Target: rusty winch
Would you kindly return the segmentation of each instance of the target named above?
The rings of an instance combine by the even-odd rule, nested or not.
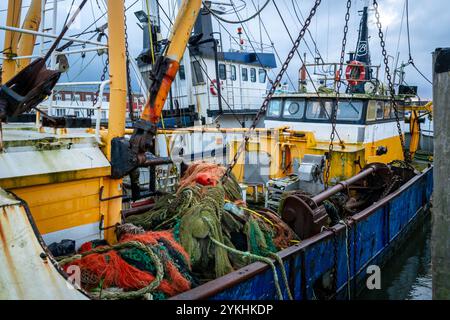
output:
[[[316,234],[320,233],[322,228],[335,224],[340,219],[347,215],[358,212],[384,197],[396,189],[403,183],[411,178],[414,174],[414,170],[410,168],[400,168],[395,166],[378,163],[374,163],[366,166],[360,173],[345,181],[340,182],[334,186],[314,196],[309,195],[301,191],[288,194],[284,200],[280,211],[283,219],[296,233],[302,239],[306,239]]]

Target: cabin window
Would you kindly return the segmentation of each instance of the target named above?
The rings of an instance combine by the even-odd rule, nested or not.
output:
[[[89,102],[92,101],[92,95],[90,94],[88,94],[85,96],[85,100]]]
[[[251,68],[250,70],[250,74],[251,82],[256,82],[256,70],[255,68]]]
[[[307,105],[306,114],[306,118],[310,120],[327,120],[331,118],[332,107],[333,103],[330,101],[309,101]]]
[[[71,100],[71,94],[65,94],[64,97],[65,101],[67,101]]]
[[[237,79],[236,66],[232,65],[231,66],[231,79],[232,81],[236,81]]]
[[[262,69],[259,69],[259,82],[262,83],[266,83],[267,73],[266,75],[266,70]]]
[[[226,80],[227,77],[226,72],[226,66],[223,64],[219,64],[219,79],[222,80]]]
[[[184,65],[180,65],[179,72],[180,81],[181,80],[185,80],[186,78],[185,67]]]
[[[367,121],[374,121],[376,118],[376,110],[377,106],[375,102],[375,101],[371,100],[373,101],[369,101],[368,105],[367,116]]]
[[[303,100],[287,100],[284,107],[283,118],[300,120],[303,116],[305,107],[305,101]]]
[[[248,80],[248,69],[246,68],[242,68],[242,81],[243,81],[247,82]]]
[[[391,104],[388,102],[386,102],[384,108],[384,119],[390,119],[391,117]]]
[[[192,68],[194,72],[192,73],[193,79],[193,84],[196,85],[203,84],[205,83],[201,66],[199,61],[193,61],[192,64]]]
[[[274,99],[270,101],[269,107],[267,112],[267,116],[270,117],[278,117],[281,115],[281,111],[282,101],[278,99]]]
[[[384,116],[384,102],[382,101],[377,101],[376,104],[376,119],[378,120],[382,120]]]
[[[360,101],[341,101],[338,106],[336,119],[338,120],[351,121],[356,121],[360,120],[362,115],[363,109],[363,103]]]

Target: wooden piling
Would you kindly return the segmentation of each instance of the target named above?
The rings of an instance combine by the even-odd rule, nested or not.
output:
[[[450,188],[450,81],[450,48],[436,50],[433,55],[433,100],[434,106],[433,110],[434,130],[434,181],[433,198],[432,249],[433,299],[443,300],[444,299],[450,299]]]

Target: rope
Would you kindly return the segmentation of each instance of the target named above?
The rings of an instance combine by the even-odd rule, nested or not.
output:
[[[271,0],[267,0],[264,4],[256,13],[249,17],[243,20],[234,21],[225,19],[221,17],[212,10],[203,2],[204,8],[212,15],[219,20],[220,20],[227,23],[234,24],[241,24],[243,23],[251,20],[258,16],[264,10]],[[235,8],[234,4],[233,3],[233,8]]]
[[[274,264],[271,259],[253,254],[249,252],[245,252],[229,247],[217,240],[210,236],[209,235],[210,240],[215,244],[220,247],[234,254],[242,256],[246,258],[253,259],[253,260],[262,262],[268,264],[271,268],[273,272],[274,279],[274,283],[277,293],[278,298],[279,300],[283,300],[283,296],[279,282],[279,281],[275,265]],[[287,290],[289,291],[289,289],[287,286]]]
[[[150,248],[142,243],[135,241],[131,241],[122,243],[111,246],[102,246],[62,260],[58,263],[62,266],[80,259],[88,255],[105,253],[114,250],[118,250],[128,248],[136,248],[142,250],[148,254],[155,264],[156,272],[155,279],[147,286],[139,290],[126,292],[122,292],[92,293],[97,299],[135,299],[149,294],[159,287],[164,276],[164,268],[160,259]]]

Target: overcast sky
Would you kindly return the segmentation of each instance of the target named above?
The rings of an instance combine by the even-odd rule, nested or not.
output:
[[[431,80],[431,54],[435,48],[449,46],[450,17],[448,0],[409,0],[409,13],[412,55],[417,66]],[[310,26],[311,33],[317,44],[317,48],[326,62],[339,62],[343,31],[346,0],[323,0]],[[387,50],[392,64],[397,56],[397,47],[400,54],[400,63],[408,61],[408,51],[406,31],[406,16],[401,24],[404,14],[405,0],[379,0],[380,10],[383,28],[386,33]],[[286,57],[292,44],[273,4],[271,2],[262,13],[261,19],[283,61]],[[83,59],[79,56],[71,56],[71,70],[61,78],[64,82],[70,80],[84,81],[89,80],[99,80],[102,62],[94,57],[95,53],[89,53]],[[275,0],[292,35],[296,38],[300,29],[300,24],[295,15],[293,1],[297,3],[297,13],[306,17],[313,5],[314,0]],[[142,51],[142,31],[139,27],[134,12],[142,9],[142,0],[126,0],[126,6],[134,4],[127,12],[129,45],[131,54],[135,57]],[[67,34],[72,36],[83,30],[105,11],[105,0],[89,0],[80,17]],[[358,13],[369,0],[353,0],[349,25],[347,52],[355,50],[357,33],[360,17]],[[432,86],[411,67],[407,67],[406,82],[411,85],[419,85],[419,96],[424,99],[432,97]],[[381,64],[381,51],[373,13],[371,12],[369,23],[370,31],[370,48],[372,56],[372,63],[376,65]],[[259,19],[254,19],[249,24],[244,26],[252,38],[259,41],[261,33],[263,42],[271,44],[263,28],[260,34]],[[58,0],[59,31],[73,0]],[[250,16],[256,11],[251,0],[241,1],[233,0],[239,7],[243,1],[247,5],[238,13],[242,19]],[[296,83],[298,76],[298,70],[301,64],[297,55],[290,64],[289,73],[291,79]],[[159,0],[172,19],[175,12],[173,4],[178,0]],[[7,1],[3,0],[0,3],[0,24],[5,26]],[[227,30],[235,36],[238,25],[225,24]],[[311,63],[312,57],[303,41],[299,51],[308,53],[307,58]],[[22,20],[31,0],[23,0],[23,8]],[[234,11],[223,17],[231,20],[237,20]],[[224,46],[228,47],[229,42],[227,33],[223,32]],[[165,15],[161,12],[162,25],[169,24]],[[314,46],[308,34],[305,38],[313,51]],[[262,5],[267,0],[253,0],[256,6]],[[0,30],[0,43],[3,44],[4,31]],[[106,20],[101,19],[96,25],[102,25]],[[163,27],[163,36],[167,35],[167,30]],[[222,3],[229,3],[229,0],[221,0]],[[76,5],[82,1],[75,0]],[[88,33],[85,37],[92,36]]]

